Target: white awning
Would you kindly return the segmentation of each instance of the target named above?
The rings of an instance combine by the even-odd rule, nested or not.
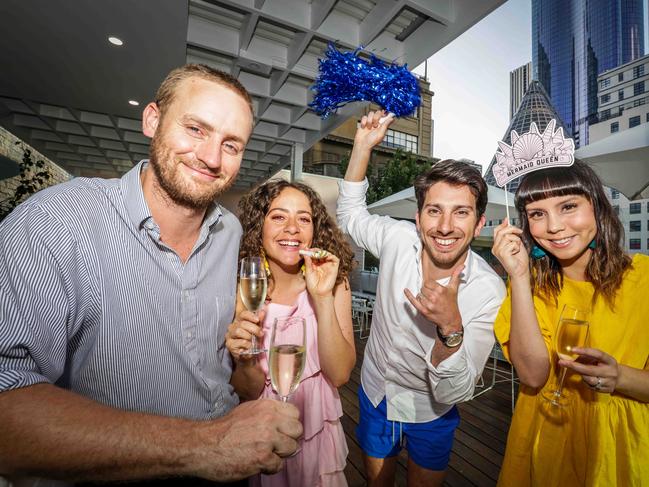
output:
[[[414,187],[410,187],[374,203],[368,206],[369,212],[373,214],[386,215],[397,218],[401,218],[414,219],[417,211],[416,196],[415,198]],[[487,220],[501,220],[506,218],[506,199],[504,190],[494,186],[488,186],[488,202],[485,214]],[[513,219],[517,214],[514,207],[514,195],[511,193],[507,193],[507,202],[510,208],[510,215]]]
[[[578,149],[575,153],[576,157],[591,165],[606,185],[618,190],[630,199],[642,198],[644,191],[646,197],[649,192],[649,123],[644,123],[638,126],[611,135],[601,140]]]

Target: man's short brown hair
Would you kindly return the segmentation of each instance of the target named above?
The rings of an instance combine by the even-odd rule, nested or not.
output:
[[[204,64],[187,64],[171,71],[163,81],[157,91],[155,99],[155,102],[159,109],[162,116],[172,102],[176,91],[179,84],[184,80],[192,77],[196,77],[215,82],[230,88],[242,96],[249,106],[252,117],[254,120],[254,114],[251,96],[242,84],[235,78],[229,74]]]
[[[417,209],[421,212],[425,201],[426,195],[431,186],[438,182],[444,182],[453,186],[460,186],[467,185],[476,200],[476,205],[477,217],[479,218],[484,214],[488,200],[488,189],[486,184],[479,171],[475,168],[467,163],[451,159],[447,159],[437,163],[428,171],[420,175],[415,179],[414,186],[417,203]]]

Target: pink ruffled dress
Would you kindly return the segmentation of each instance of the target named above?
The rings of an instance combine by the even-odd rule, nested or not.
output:
[[[296,305],[285,305],[273,303],[266,305],[267,314],[263,324],[264,332],[264,348],[268,350],[272,331],[272,325],[276,317],[293,315],[303,317],[306,322],[307,357],[302,379],[295,393],[288,400],[298,408],[304,431],[297,453],[293,457],[286,458],[283,470],[273,475],[259,475],[250,479],[250,487],[347,487],[344,472],[348,449],[340,419],[343,413],[340,398],[337,390],[326,378],[320,368],[317,337],[317,320],[308,292],[304,291],[298,297]],[[279,398],[271,386],[266,353],[259,356],[260,364],[266,375],[265,385],[261,397]]]

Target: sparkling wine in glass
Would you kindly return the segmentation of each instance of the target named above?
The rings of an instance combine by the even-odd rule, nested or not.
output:
[[[287,401],[288,396],[297,389],[303,372],[306,360],[306,326],[304,318],[291,316],[293,317],[279,317],[275,319],[272,332],[270,346],[269,367],[272,386],[278,394],[283,402]]]
[[[267,276],[262,258],[257,255],[252,257],[246,257],[241,260],[239,283],[240,296],[245,307],[256,314],[262,307],[265,301],[267,290]],[[257,337],[253,335],[251,341],[251,348],[241,354],[247,354],[254,355],[265,351],[258,346]]]
[[[574,360],[578,358],[578,355],[572,350],[576,347],[581,347],[585,346],[588,335],[589,323],[589,312],[570,305],[564,305],[561,315],[554,341],[556,353],[560,359],[569,360]],[[543,393],[543,397],[555,406],[563,407],[568,403],[565,395],[562,391],[567,368],[562,367],[560,378],[557,386],[553,389]]]

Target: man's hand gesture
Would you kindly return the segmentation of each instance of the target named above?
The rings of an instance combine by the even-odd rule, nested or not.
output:
[[[458,290],[461,280],[460,276],[465,266],[459,266],[453,272],[449,281],[446,286],[441,285],[433,280],[425,282],[420,291],[415,297],[409,289],[404,289],[404,293],[412,305],[428,320],[439,327],[445,334],[451,331],[455,331],[461,329],[462,323],[457,301]]]

